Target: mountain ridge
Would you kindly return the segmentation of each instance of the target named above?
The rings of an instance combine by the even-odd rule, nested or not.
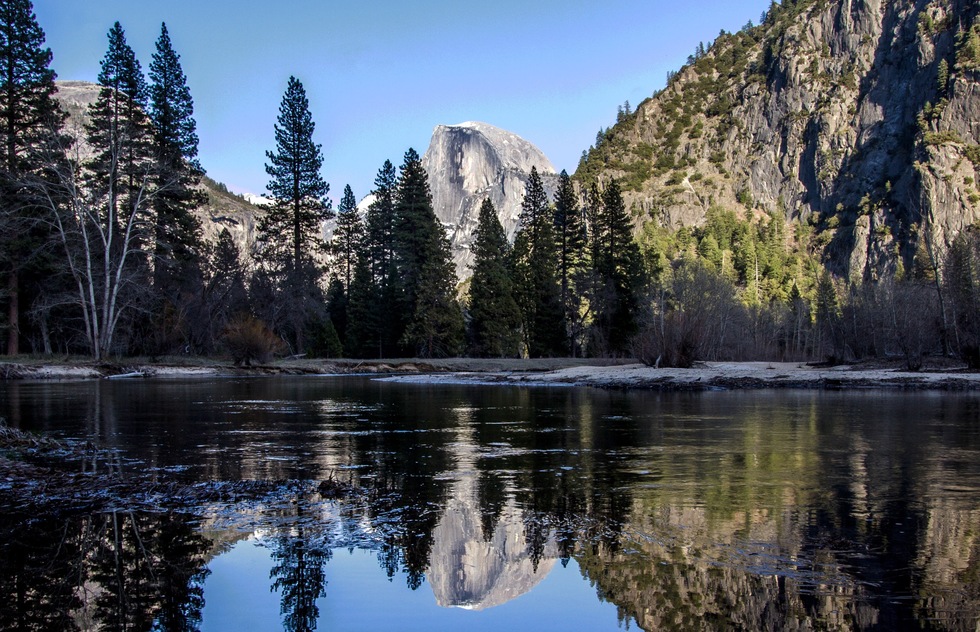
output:
[[[964,33],[972,33],[978,9],[975,3],[957,0],[800,0],[773,4],[762,25],[720,35],[707,49],[700,48],[661,90],[631,112],[622,112],[615,126],[600,132],[595,145],[585,152],[574,178],[582,185],[619,179],[638,226],[650,221],[673,228],[700,224],[713,204],[737,210],[742,214],[765,213],[813,225],[828,268],[842,276],[871,279],[908,268],[924,237],[948,246],[954,235],[980,218],[975,169],[969,157],[980,133],[971,122],[980,120],[980,98],[974,61],[963,56]],[[942,61],[946,63],[945,85],[939,85]]]

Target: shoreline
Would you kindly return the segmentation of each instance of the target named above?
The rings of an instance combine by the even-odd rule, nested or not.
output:
[[[452,385],[575,386],[622,390],[683,391],[780,389],[817,389],[830,390],[879,388],[914,390],[969,391],[980,390],[980,373],[957,366],[950,367],[934,366],[915,372],[905,371],[893,363],[823,366],[810,365],[803,362],[701,362],[688,369],[647,367],[631,359],[494,359],[456,358],[433,360],[407,359],[373,360],[330,360],[288,359],[250,367],[242,367],[214,359],[181,357],[124,360],[101,362],[29,358],[19,362],[0,362],[0,380],[176,379],[217,378],[284,375],[366,375],[393,382],[411,384]]]

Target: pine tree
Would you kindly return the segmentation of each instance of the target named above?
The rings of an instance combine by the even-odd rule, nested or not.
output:
[[[350,289],[349,285],[345,285],[336,275],[332,275],[328,287],[326,296],[327,304],[327,313],[336,333],[339,344],[343,347],[343,342],[346,338],[348,318],[349,293]],[[356,256],[353,264],[356,269]],[[343,354],[343,348],[340,353],[336,357]]]
[[[515,238],[513,275],[515,287],[515,297],[521,311],[525,342],[529,356],[542,357],[560,355],[566,351],[567,346],[558,278],[558,260],[555,242],[553,216],[537,169],[532,166],[519,220],[519,229]]]
[[[202,315],[206,323],[205,333],[196,345],[204,351],[210,352],[216,349],[219,337],[229,323],[235,316],[246,313],[248,309],[248,294],[245,283],[246,275],[239,248],[227,228],[223,228],[219,234],[204,268],[204,282],[202,294]]]
[[[626,210],[618,183],[614,180],[603,190],[601,210],[596,228],[596,241],[601,245],[593,262],[602,290],[594,307],[596,313],[595,317],[601,339],[607,353],[620,354],[629,351],[629,344],[638,330],[637,316],[643,279],[642,256],[632,234],[632,224]]]
[[[25,274],[35,292],[41,283],[42,265],[38,259],[47,236],[41,221],[41,211],[24,181],[38,177],[52,160],[58,160],[63,141],[60,130],[65,117],[52,96],[56,92],[55,73],[50,67],[52,56],[50,49],[43,47],[45,36],[34,15],[30,0],[11,0],[0,3],[0,142],[2,146],[0,157],[0,217],[4,218],[0,249],[0,268],[7,277],[8,329],[7,354],[18,354],[21,334],[21,305],[29,305],[35,296],[20,297]]]
[[[396,287],[392,280],[395,276],[394,263],[394,243],[395,198],[398,181],[396,167],[387,159],[378,172],[372,194],[374,198],[367,210],[364,250],[368,275],[364,281],[372,286],[363,289],[362,296],[371,296],[374,303],[371,308],[377,313],[391,315],[398,313]],[[403,322],[401,318],[387,317],[371,320],[377,331],[363,332],[362,338],[374,341],[370,350],[363,353],[383,357],[395,351],[402,332]]]
[[[90,120],[86,128],[88,142],[94,149],[95,155],[87,165],[90,185],[106,196],[106,224],[113,230],[127,219],[136,215],[145,215],[144,202],[148,195],[154,165],[152,158],[152,130],[147,114],[147,88],[140,64],[127,42],[121,24],[117,21],[108,33],[109,47],[102,61],[98,82],[101,87],[98,99],[89,109]]]
[[[554,225],[558,258],[559,281],[561,290],[561,302],[565,323],[570,329],[579,319],[581,296],[575,286],[575,282],[583,266],[586,242],[585,226],[573,184],[567,172],[563,170],[559,177],[559,182],[554,201],[555,208],[554,217]],[[574,356],[575,349],[574,336],[569,330],[570,350]]]
[[[164,23],[149,67],[151,118],[154,129],[154,156],[157,164],[154,203],[155,219],[154,284],[157,290],[174,303],[181,288],[192,288],[200,278],[201,223],[191,212],[203,203],[203,197],[197,187],[204,173],[197,159],[198,140],[193,112],[193,103],[177,53],[173,49],[167,28]]]
[[[390,160],[386,160],[376,176],[373,202],[368,206],[366,226],[366,246],[372,273],[382,287],[387,285],[387,275],[389,274],[393,257],[393,244],[395,197],[397,185],[397,172]]]
[[[304,331],[308,323],[324,305],[317,300],[321,271],[314,254],[322,249],[320,224],[334,215],[327,197],[329,187],[320,175],[323,159],[320,145],[313,142],[314,124],[305,91],[300,81],[290,76],[275,128],[276,152],[267,152],[266,172],[271,176],[267,188],[275,202],[258,225],[258,258],[274,281],[295,343],[295,352],[302,353],[304,346]]]
[[[469,345],[470,353],[476,356],[499,357],[512,357],[518,355],[520,339],[520,312],[513,297],[513,285],[508,264],[510,249],[504,230],[499,220],[496,209],[488,197],[481,206],[472,249],[474,260],[469,295]]]
[[[378,306],[383,305],[379,287],[372,278],[369,259],[365,255],[356,259],[351,285],[348,290],[347,317],[347,325],[343,342],[346,357],[384,357],[384,349],[382,339],[382,320],[389,312],[380,310]]]
[[[452,355],[458,352],[462,342],[463,327],[462,314],[454,295],[457,280],[451,259],[448,241],[434,211],[428,184],[428,177],[414,148],[406,152],[401,169],[395,198],[393,242],[393,263],[398,276],[391,282],[397,289],[397,313],[386,315],[394,322],[401,318],[404,323],[403,333],[399,340],[406,352],[426,357]]]
[[[346,185],[337,212],[337,222],[334,234],[334,248],[337,270],[346,292],[350,286],[353,276],[353,270],[364,239],[364,231],[362,222],[358,213],[356,199],[349,185]]]

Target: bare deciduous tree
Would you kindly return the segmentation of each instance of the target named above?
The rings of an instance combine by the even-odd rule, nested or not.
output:
[[[81,151],[78,142],[66,151],[68,159],[47,165],[46,178],[28,182],[45,204],[48,215],[46,219],[52,226],[58,243],[64,254],[64,265],[72,280],[74,301],[81,310],[85,339],[94,359],[102,359],[113,351],[121,319],[127,311],[135,308],[140,295],[146,288],[146,272],[151,264],[146,249],[152,246],[152,231],[148,213],[154,192],[150,187],[152,180],[149,166],[140,174],[133,194],[127,197],[127,203],[114,205],[108,202],[115,197],[111,180],[103,187],[94,186],[91,178],[83,184]],[[115,155],[111,158],[117,162],[122,156]]]

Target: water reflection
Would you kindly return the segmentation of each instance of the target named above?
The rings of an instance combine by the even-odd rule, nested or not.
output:
[[[372,551],[381,573],[415,591],[428,583],[438,605],[488,612],[538,589],[562,565],[574,562],[601,601],[616,605],[618,623],[631,621],[643,629],[973,629],[980,615],[980,409],[976,396],[886,393],[708,393],[696,395],[629,394],[586,390],[408,386],[353,379],[307,379],[8,385],[0,400],[3,413],[20,426],[97,439],[163,476],[200,480],[327,480],[353,484],[364,494],[339,501],[286,485],[287,503],[228,507],[201,506],[192,514],[83,513],[60,519],[35,517],[29,528],[7,515],[0,536],[0,600],[17,606],[1,610],[0,629],[199,629],[209,561],[228,544],[258,532],[271,557],[266,583],[279,597],[283,629],[314,630],[332,593],[327,577],[336,550]]]
[[[0,611],[0,630],[148,630],[152,626],[165,630],[199,630],[204,602],[203,583],[208,574],[205,564],[209,543],[184,514],[151,515],[122,512],[110,512],[93,515],[78,515],[65,519],[5,514],[0,521],[0,597],[4,606]]]

